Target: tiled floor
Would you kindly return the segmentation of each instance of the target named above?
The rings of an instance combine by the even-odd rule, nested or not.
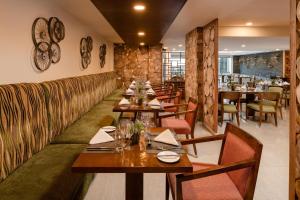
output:
[[[274,127],[272,118],[270,118],[268,123],[264,123],[259,128],[257,122],[250,120],[247,121],[241,120],[241,128],[242,128],[253,135],[262,142],[264,146],[255,194],[255,200],[284,200],[288,199],[288,174],[289,136],[289,126],[288,113],[285,109],[283,119],[282,121],[279,117],[278,127]],[[125,174],[98,174],[93,182],[85,199],[88,200],[123,200],[125,195]],[[144,200],[164,200],[165,177],[164,174],[145,174],[144,183]],[[217,163],[221,142],[211,142],[209,143],[200,144],[197,146],[199,157],[196,159],[191,157],[192,161],[210,162]],[[196,131],[196,136],[203,136],[210,134],[202,128],[200,124],[197,124]],[[223,133],[225,126],[225,122],[222,127],[219,127],[219,133]]]

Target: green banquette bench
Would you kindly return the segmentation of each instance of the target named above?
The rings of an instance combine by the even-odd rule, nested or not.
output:
[[[111,125],[119,118],[118,114],[111,111],[116,100],[121,99],[121,91],[116,88],[116,76],[114,72],[103,73],[63,79],[38,83],[25,83],[5,85],[0,85],[0,200],[54,200],[83,199],[94,176],[93,174],[80,174],[71,172],[71,168],[72,164],[80,152],[85,148],[89,141],[102,126]]]

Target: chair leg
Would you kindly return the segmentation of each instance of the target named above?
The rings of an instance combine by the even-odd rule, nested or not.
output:
[[[221,127],[223,125],[224,115],[224,113],[221,113]]]
[[[193,144],[193,147],[195,155],[197,156],[197,153],[196,144]],[[191,136],[192,139],[194,139],[194,133],[192,133]]]
[[[281,119],[283,119],[282,108],[282,107],[279,108],[280,114]]]
[[[167,173],[166,176],[166,181],[165,194],[165,200],[169,200],[169,193],[170,187],[169,189],[169,184],[167,176]]]
[[[268,119],[268,116],[266,112],[265,114],[265,121],[269,120]]]
[[[275,123],[276,128],[277,126],[277,112],[275,112],[274,115]]]
[[[240,125],[240,123],[239,112],[236,113],[236,118],[238,125],[239,127]]]
[[[259,122],[259,126],[260,128],[262,121],[262,119],[263,115],[262,117],[263,113],[261,112],[260,111]]]

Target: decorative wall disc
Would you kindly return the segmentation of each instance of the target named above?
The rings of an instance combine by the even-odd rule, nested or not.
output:
[[[34,20],[32,27],[32,37],[35,48],[34,53],[34,62],[37,69],[41,71],[45,71],[50,67],[51,63],[59,63],[61,56],[61,52],[60,48],[58,44],[65,36],[65,29],[63,24],[57,17],[52,17],[48,20],[44,18],[40,17]]]
[[[32,37],[35,47],[37,47],[40,42],[45,42],[49,44],[50,44],[51,41],[48,30],[48,21],[44,18],[40,17],[35,20],[32,27]]]
[[[106,50],[106,44],[102,44],[104,45],[100,45],[99,52],[100,66],[102,68],[103,68],[105,64]]]
[[[87,68],[90,63],[91,65],[91,52],[93,48],[93,41],[91,37],[89,36],[85,38],[83,38],[81,39],[80,44],[80,48],[81,60],[82,68],[85,69]]]
[[[53,64],[54,62],[54,64],[59,62],[60,61],[61,53],[60,48],[58,44],[54,42],[52,42],[51,46],[52,62]]]
[[[35,66],[36,66],[38,70],[43,71],[47,70],[50,66],[52,61],[52,55],[51,51],[50,46],[48,43],[44,42],[40,42],[34,50],[34,60]]]

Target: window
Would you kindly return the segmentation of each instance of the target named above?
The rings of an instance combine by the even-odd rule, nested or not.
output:
[[[233,63],[232,65],[233,61],[232,63],[232,57],[228,56],[220,56],[218,60],[219,62],[218,73],[221,74],[228,74],[232,73],[232,67]]]
[[[162,54],[163,71],[162,76],[163,81],[168,80],[175,76],[179,76],[184,77],[185,73],[185,52],[177,52],[163,51]]]

